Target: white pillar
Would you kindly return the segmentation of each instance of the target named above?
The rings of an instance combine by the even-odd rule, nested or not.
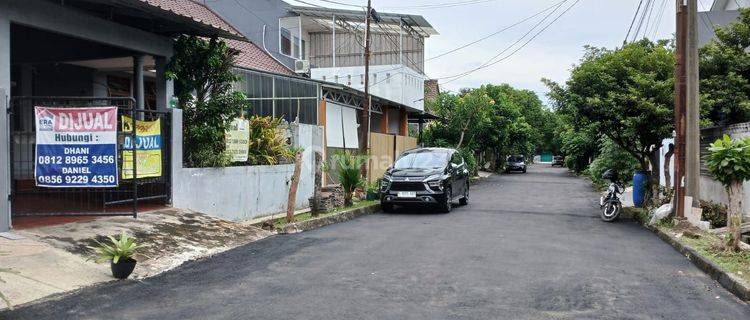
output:
[[[144,76],[143,72],[145,60],[145,57],[142,55],[138,55],[133,58],[133,78],[133,86],[132,86],[134,90],[133,95],[136,101],[136,108],[140,110],[144,109],[145,105],[144,82]]]
[[[166,69],[167,64],[169,59],[165,57],[155,57],[156,80],[156,104],[157,110],[164,111],[169,108],[170,101],[174,93],[174,85],[172,80],[168,80],[165,75]]]
[[[333,15],[332,22],[332,49],[332,67],[336,68],[336,17],[337,16]]]
[[[10,169],[9,144],[10,142],[8,121],[6,109],[10,93],[10,21],[0,13],[0,232],[9,231],[11,224],[11,217],[10,186],[11,182]]]
[[[2,16],[2,12],[0,12],[0,89],[6,89],[6,95],[10,95],[10,21],[6,18]]]

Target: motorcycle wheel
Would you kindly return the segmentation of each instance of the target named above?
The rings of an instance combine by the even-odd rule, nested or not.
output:
[[[607,202],[602,208],[602,210],[600,214],[601,219],[606,222],[611,222],[615,220],[619,217],[622,207],[620,203],[613,204],[612,202]]]

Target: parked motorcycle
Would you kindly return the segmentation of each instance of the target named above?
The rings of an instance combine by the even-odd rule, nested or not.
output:
[[[612,222],[618,218],[622,210],[622,204],[619,197],[624,191],[624,186],[620,180],[616,170],[609,169],[603,174],[602,178],[611,181],[608,190],[607,195],[600,198],[600,203],[601,211],[600,216],[603,221],[608,222]]]

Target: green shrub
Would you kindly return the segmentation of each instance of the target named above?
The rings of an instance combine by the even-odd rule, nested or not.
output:
[[[478,168],[477,167],[477,162],[473,152],[472,149],[468,148],[463,148],[459,150],[458,150],[462,157],[463,157],[466,164],[467,168],[472,175],[476,174]]]
[[[279,118],[254,116],[249,119],[249,144],[248,163],[251,165],[274,165],[283,160],[293,158],[295,154],[287,142],[284,133],[282,126],[282,120]]]
[[[607,138],[602,138],[600,141],[601,145],[599,154],[591,164],[588,169],[590,177],[597,185],[606,185],[609,183],[601,178],[603,174],[607,169],[613,169],[617,171],[621,180],[626,183],[631,180],[635,171],[639,166],[638,162],[631,154],[624,150]]]
[[[731,139],[726,133],[722,138],[717,140],[710,145],[706,164],[711,175],[725,186],[727,190],[729,199],[729,208],[727,218],[727,224],[730,230],[728,234],[730,238],[729,244],[729,248],[735,251],[739,250],[739,245],[741,234],[742,212],[741,212],[742,183],[750,179],[750,138],[738,139]]]
[[[702,220],[709,221],[713,228],[719,228],[727,226],[727,206],[723,204],[717,203],[710,201],[701,201],[700,205],[702,209]]]

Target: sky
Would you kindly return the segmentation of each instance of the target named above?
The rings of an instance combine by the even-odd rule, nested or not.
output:
[[[462,88],[472,88],[489,83],[496,84],[507,83],[517,88],[535,91],[545,103],[547,90],[540,80],[546,78],[563,83],[568,77],[570,69],[582,56],[585,45],[612,48],[622,45],[640,0],[580,0],[577,4],[525,47],[501,62],[474,72],[449,83],[441,83],[441,90],[457,91]],[[478,39],[518,22],[562,1],[556,0],[371,0],[376,11],[423,15],[440,34],[426,39],[425,57],[429,58]],[[425,73],[429,78],[439,78],[460,74],[478,67],[515,42],[543,18],[544,14],[459,51],[426,62]],[[675,0],[652,0],[656,2],[648,32],[650,39],[671,39],[675,29]],[[305,0],[307,2],[329,7],[352,9],[346,6],[339,6],[330,2],[366,5],[366,0]],[[472,4],[441,8],[424,8],[424,5],[431,5],[457,2]],[[568,0],[546,21],[551,21],[577,0]],[[699,11],[708,10],[713,0],[699,0]],[[663,2],[665,8],[659,24],[657,15]],[[527,40],[523,40],[500,57],[506,56]],[[296,5],[304,5],[293,0],[285,0]]]

